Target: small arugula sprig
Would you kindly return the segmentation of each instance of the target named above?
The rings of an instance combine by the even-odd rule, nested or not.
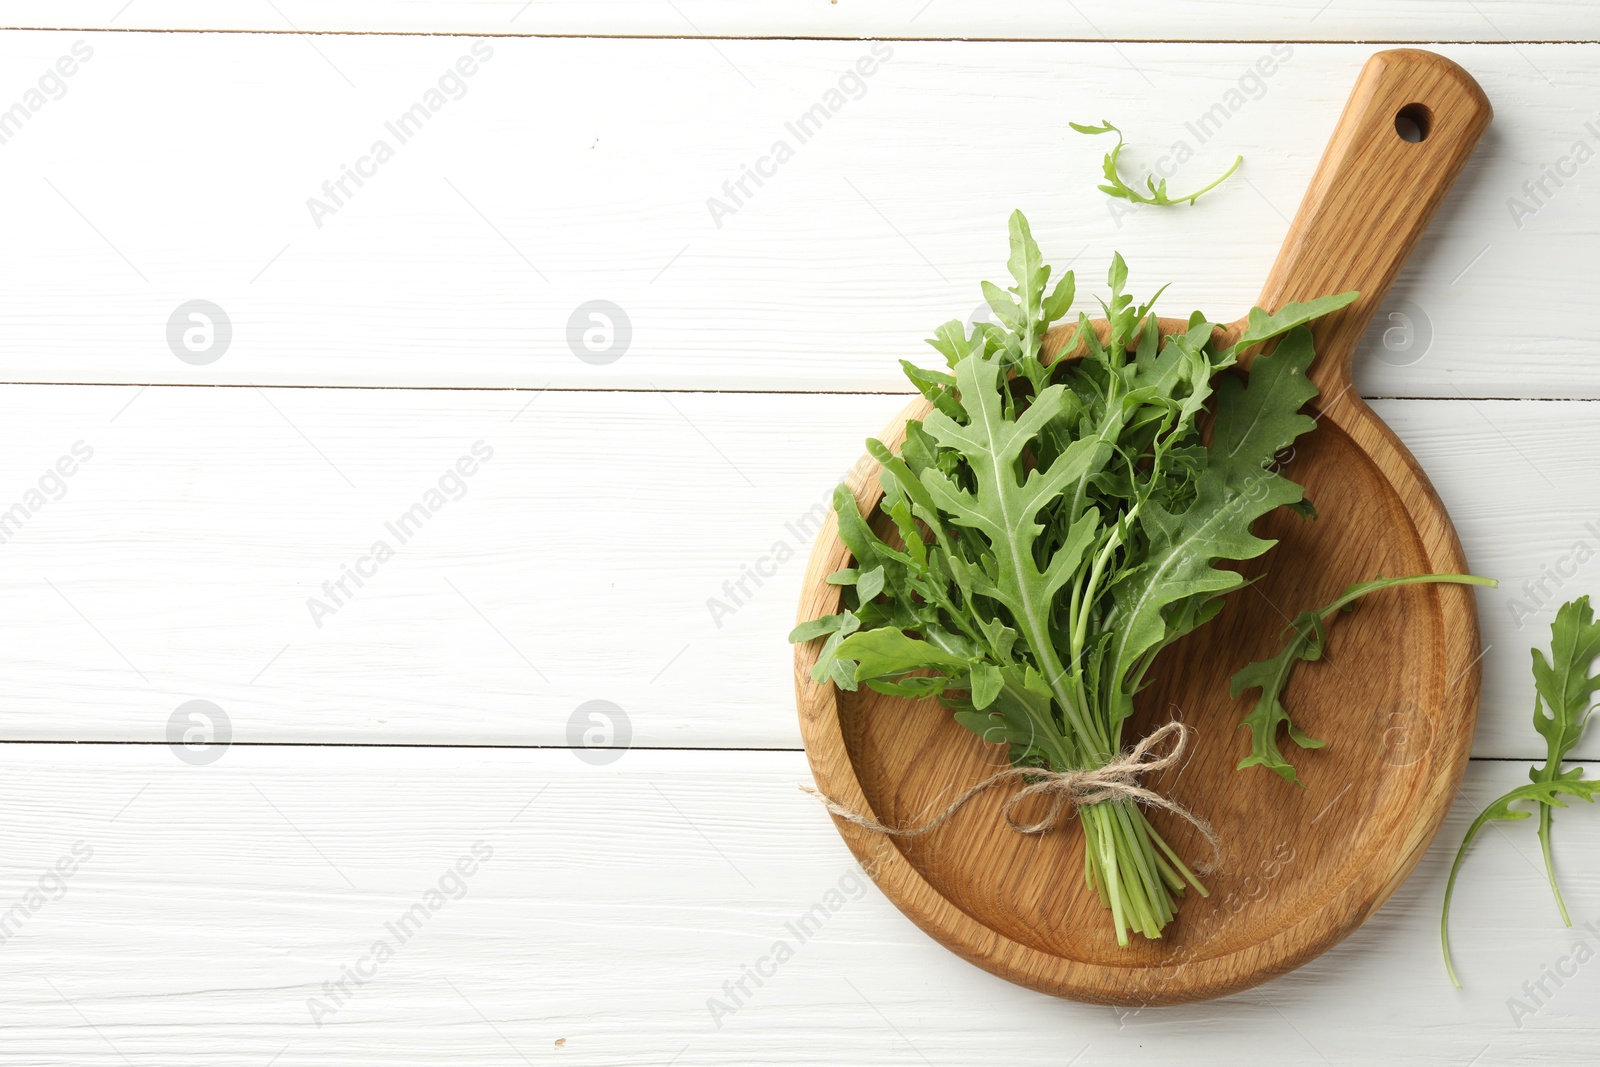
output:
[[[1550,885],[1564,924],[1572,926],[1555,877],[1550,847],[1550,830],[1554,807],[1567,807],[1560,798],[1567,795],[1591,802],[1600,791],[1600,780],[1584,780],[1582,767],[1561,770],[1567,754],[1577,743],[1595,706],[1590,699],[1600,687],[1600,673],[1588,673],[1600,653],[1600,623],[1596,623],[1587,595],[1561,605],[1552,626],[1552,645],[1549,660],[1540,649],[1532,649],[1535,684],[1534,727],[1548,742],[1546,763],[1529,770],[1530,784],[1513,789],[1487,806],[1468,828],[1452,866],[1445,893],[1441,921],[1441,939],[1447,971],[1455,987],[1462,988],[1452,962],[1448,938],[1448,914],[1455,883],[1468,848],[1481,829],[1491,821],[1513,821],[1529,819],[1531,812],[1509,808],[1515,801],[1534,801],[1538,806],[1541,847]]]
[[[1103,171],[1107,182],[1097,188],[1113,197],[1125,199],[1131,202],[1163,206],[1172,206],[1186,202],[1193,206],[1198,197],[1219,185],[1234,173],[1242,162],[1242,155],[1238,156],[1226,172],[1202,189],[1188,195],[1168,196],[1166,178],[1158,183],[1151,176],[1146,176],[1146,185],[1150,195],[1146,196],[1125,183],[1118,170],[1118,160],[1125,143],[1121,131],[1106,120],[1098,126],[1069,122],[1069,126],[1080,133],[1090,135],[1113,133],[1117,135],[1117,145],[1103,157]]]
[[[1383,589],[1423,583],[1439,583],[1497,586],[1496,580],[1461,574],[1428,574],[1397,578],[1382,578],[1350,585],[1339,598],[1322,608],[1305,611],[1295,618],[1287,629],[1294,631],[1279,654],[1266,660],[1254,662],[1239,670],[1230,681],[1230,697],[1237,698],[1247,689],[1260,688],[1259,700],[1240,725],[1251,730],[1253,751],[1235,767],[1240,770],[1257,765],[1267,767],[1286,780],[1302,786],[1294,767],[1285,759],[1277,744],[1278,725],[1285,726],[1289,739],[1302,749],[1321,749],[1326,742],[1309,737],[1296,727],[1281,699],[1295,662],[1320,660],[1323,654],[1327,622],[1342,610],[1350,610],[1357,599]]]

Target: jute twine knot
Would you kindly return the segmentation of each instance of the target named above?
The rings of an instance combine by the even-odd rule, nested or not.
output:
[[[892,828],[833,799],[808,784],[801,783],[799,789],[821,800],[830,813],[871,832],[900,837],[915,837],[939,827],[975,797],[996,786],[1020,778],[1029,783],[1006,799],[1002,811],[1008,825],[1021,834],[1043,834],[1057,825],[1065,814],[1086,806],[1124,798],[1168,811],[1192,824],[1210,845],[1214,863],[1220,856],[1220,843],[1210,823],[1177,803],[1139,785],[1139,776],[1173,766],[1180,761],[1188,745],[1189,731],[1181,722],[1170,721],[1109,763],[1094,769],[1058,771],[1028,767],[1009,767],[981,780],[954,799],[945,809],[919,825]],[[1035,796],[1048,796],[1051,803],[1041,819],[1027,823],[1018,822],[1015,812],[1018,805]],[[1165,756],[1153,754],[1155,748],[1172,736],[1176,739]],[[1200,865],[1201,874],[1211,869],[1211,865]]]

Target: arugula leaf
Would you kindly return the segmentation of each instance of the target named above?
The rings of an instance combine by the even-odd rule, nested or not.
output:
[[[1445,893],[1441,923],[1441,937],[1447,971],[1457,989],[1463,987],[1454,968],[1448,940],[1448,914],[1455,883],[1468,847],[1483,827],[1492,821],[1515,821],[1530,818],[1532,811],[1511,809],[1510,804],[1523,800],[1537,802],[1542,813],[1554,807],[1567,807],[1559,798],[1563,796],[1571,796],[1591,802],[1600,790],[1600,781],[1573,776],[1564,776],[1559,778],[1535,782],[1515,788],[1489,804],[1469,827],[1453,862]]]
[[[928,642],[913,638],[892,626],[853,633],[840,644],[838,654],[856,661],[858,680],[899,679],[912,672],[923,670],[948,670],[965,671],[968,665],[966,660],[943,650]]]
[[[1448,938],[1449,909],[1457,877],[1470,845],[1481,829],[1491,821],[1515,821],[1530,818],[1531,811],[1511,809],[1509,804],[1526,799],[1537,804],[1540,819],[1538,831],[1548,879],[1564,924],[1572,925],[1556,881],[1550,847],[1551,818],[1555,807],[1566,807],[1560,798],[1565,795],[1591,802],[1600,791],[1600,780],[1583,779],[1583,768],[1561,769],[1567,754],[1577,744],[1595,706],[1589,700],[1600,687],[1600,673],[1589,673],[1600,652],[1600,623],[1596,623],[1587,595],[1561,605],[1552,626],[1552,649],[1548,660],[1541,649],[1532,649],[1536,694],[1533,716],[1535,729],[1548,741],[1548,755],[1544,765],[1529,769],[1530,784],[1516,788],[1489,804],[1468,828],[1454,860],[1445,892],[1441,918],[1441,940],[1447,972],[1456,988],[1462,987],[1453,965]]]
[[[1531,782],[1540,783],[1581,778],[1581,768],[1564,773],[1560,770],[1567,753],[1577,744],[1593,709],[1590,699],[1600,686],[1600,673],[1589,675],[1588,670],[1600,653],[1600,625],[1595,622],[1587,596],[1561,606],[1552,625],[1552,664],[1540,649],[1532,649],[1533,670],[1538,698],[1534,711],[1534,727],[1547,741],[1547,759],[1543,766],[1529,769]],[[1549,882],[1564,925],[1572,925],[1555,877],[1550,845],[1552,807],[1548,803],[1540,806],[1538,835]]]
[[[1355,600],[1379,590],[1415,584],[1438,583],[1497,586],[1496,580],[1460,574],[1426,574],[1399,578],[1380,578],[1350,585],[1340,597],[1324,607],[1300,613],[1287,628],[1293,632],[1281,652],[1267,660],[1254,662],[1236,672],[1230,682],[1229,696],[1236,699],[1247,689],[1258,688],[1261,693],[1253,709],[1240,724],[1251,730],[1251,754],[1240,761],[1235,769],[1264,765],[1288,781],[1304,786],[1292,765],[1283,757],[1277,742],[1278,726],[1285,726],[1289,739],[1303,749],[1322,748],[1326,742],[1311,738],[1296,727],[1282,701],[1282,694],[1296,661],[1312,662],[1322,659],[1327,623],[1340,612],[1350,610]]]
[[[1303,749],[1322,748],[1326,742],[1311,737],[1295,726],[1280,698],[1295,661],[1317,661],[1322,656],[1325,633],[1323,615],[1317,611],[1307,611],[1296,617],[1291,626],[1294,633],[1277,656],[1250,664],[1235,673],[1230,682],[1229,696],[1236,699],[1248,688],[1260,688],[1258,703],[1240,724],[1250,729],[1252,737],[1251,753],[1236,765],[1239,770],[1258,765],[1267,767],[1288,781],[1302,785],[1293,766],[1283,757],[1277,742],[1278,726],[1285,725],[1290,740]]]
[[[1125,143],[1121,131],[1106,120],[1098,126],[1069,122],[1070,127],[1080,133],[1090,135],[1113,133],[1117,134],[1117,144],[1103,159],[1103,172],[1107,183],[1097,187],[1112,197],[1125,199],[1131,202],[1165,206],[1171,206],[1185,202],[1193,205],[1198,197],[1219,185],[1234,173],[1242,162],[1242,156],[1238,156],[1226,172],[1209,184],[1191,194],[1171,196],[1167,194],[1167,181],[1163,178],[1158,185],[1152,177],[1146,176],[1147,196],[1128,186],[1121,177],[1118,168],[1118,160]]]
[[[1248,349],[1350,304],[1359,298],[1359,292],[1354,290],[1323,297],[1311,301],[1290,303],[1271,315],[1259,308],[1252,308],[1247,315],[1247,325],[1239,341],[1228,350],[1230,360]]]

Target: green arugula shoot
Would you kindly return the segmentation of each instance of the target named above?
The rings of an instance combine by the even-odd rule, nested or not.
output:
[[[1448,916],[1455,883],[1470,844],[1488,822],[1526,820],[1533,812],[1509,807],[1513,802],[1530,801],[1537,805],[1539,817],[1538,834],[1550,885],[1564,924],[1572,925],[1557,884],[1549,845],[1553,808],[1566,806],[1561,797],[1575,797],[1592,803],[1600,789],[1600,780],[1584,779],[1582,768],[1561,769],[1567,755],[1577,743],[1595,706],[1590,700],[1600,688],[1600,673],[1589,673],[1600,651],[1600,623],[1596,623],[1587,595],[1561,605],[1552,624],[1552,648],[1548,660],[1541,649],[1532,650],[1532,668],[1535,680],[1534,727],[1547,740],[1547,758],[1543,765],[1529,769],[1530,784],[1513,789],[1487,806],[1468,828],[1452,865],[1444,898],[1441,920],[1441,939],[1447,971],[1456,988],[1462,988],[1449,949]]]
[[[881,463],[881,523],[870,523],[846,485],[835,492],[839,534],[854,559],[827,580],[842,587],[839,612],[797,626],[791,641],[823,640],[812,678],[852,690],[863,684],[880,693],[939,700],[964,728],[1007,747],[1012,765],[1064,771],[1101,769],[1124,753],[1123,726],[1165,648],[1218,615],[1224,596],[1246,584],[1237,571],[1216,564],[1258,557],[1274,544],[1250,532],[1257,519],[1279,507],[1303,504],[1303,489],[1277,471],[1272,458],[1315,424],[1300,408],[1318,392],[1305,375],[1314,353],[1306,322],[1353,302],[1353,291],[1251,316],[1248,336],[1224,347],[1216,325],[1196,312],[1183,332],[1161,337],[1151,301],[1138,304],[1126,290],[1128,269],[1114,256],[1101,306],[1110,334],[1103,343],[1082,312],[1064,351],[1083,351],[1082,358],[1049,360],[1042,354],[1045,333],[1072,305],[1077,287],[1070,271],[1054,284],[1022,213],[1010,216],[1010,288],[983,285],[996,323],[945,323],[929,342],[947,362],[948,373],[904,365],[909,379],[933,406],[926,418],[909,421],[899,450],[870,439],[867,451]],[[1109,910],[1120,944],[1132,933],[1159,938],[1186,887],[1206,888],[1126,797],[1081,804],[1086,880]],[[1234,368],[1241,351],[1277,336],[1276,352],[1253,360],[1248,376]]]
[[[1242,156],[1238,156],[1228,170],[1211,183],[1191,194],[1169,196],[1165,178],[1157,184],[1153,177],[1147,176],[1145,182],[1149,196],[1126,184],[1118,169],[1120,153],[1125,144],[1121,131],[1106,120],[1098,126],[1069,122],[1070,127],[1080,133],[1090,135],[1113,133],[1117,134],[1117,145],[1103,157],[1103,170],[1106,183],[1097,187],[1111,197],[1125,199],[1131,202],[1164,206],[1172,206],[1186,202],[1193,205],[1200,196],[1218,186],[1235,172],[1242,162]]]
[[[1254,662],[1239,670],[1230,681],[1230,696],[1237,699],[1246,689],[1257,688],[1261,691],[1254,708],[1240,724],[1251,731],[1251,754],[1240,761],[1236,769],[1265,766],[1290,782],[1305,786],[1278,747],[1278,727],[1284,726],[1289,739],[1302,749],[1323,748],[1324,742],[1310,737],[1296,727],[1281,700],[1295,662],[1320,660],[1323,654],[1327,623],[1342,610],[1351,610],[1355,600],[1379,590],[1422,583],[1441,583],[1497,586],[1496,580],[1461,574],[1428,574],[1397,578],[1380,578],[1349,586],[1341,596],[1323,608],[1301,612],[1286,629],[1292,632],[1283,649],[1271,659]]]

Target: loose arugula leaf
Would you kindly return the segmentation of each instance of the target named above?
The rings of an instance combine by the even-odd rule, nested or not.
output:
[[[1587,671],[1600,653],[1600,624],[1595,623],[1587,596],[1561,606],[1553,623],[1552,662],[1547,661],[1541,649],[1532,650],[1533,670],[1539,700],[1548,711],[1542,711],[1536,701],[1533,726],[1548,741],[1546,764],[1529,770],[1531,782],[1540,783],[1579,777],[1583,772],[1578,769],[1563,774],[1560,768],[1568,752],[1577,744],[1593,709],[1589,699],[1600,687],[1600,673],[1591,676]],[[1550,846],[1552,807],[1547,804],[1540,807],[1538,835],[1549,882],[1564,925],[1572,925],[1555,877]]]
[[[1103,172],[1107,182],[1097,188],[1113,197],[1125,199],[1131,202],[1165,206],[1171,206],[1185,202],[1193,205],[1198,197],[1219,185],[1234,173],[1242,162],[1242,156],[1238,156],[1226,172],[1209,184],[1191,194],[1171,196],[1167,194],[1167,181],[1163,178],[1158,185],[1152,177],[1146,176],[1147,196],[1128,186],[1121,177],[1118,168],[1118,160],[1125,143],[1121,131],[1106,120],[1098,126],[1069,122],[1069,126],[1080,133],[1090,135],[1113,133],[1117,134],[1117,144],[1103,159]]]
[[[1572,925],[1556,881],[1550,847],[1550,831],[1553,808],[1566,806],[1559,798],[1566,795],[1592,802],[1600,789],[1600,780],[1584,779],[1582,767],[1561,770],[1567,754],[1578,742],[1594,708],[1590,698],[1600,689],[1600,673],[1589,673],[1600,652],[1600,623],[1596,623],[1587,595],[1561,605],[1552,624],[1552,648],[1548,660],[1541,649],[1532,649],[1536,696],[1533,715],[1535,729],[1547,739],[1548,753],[1544,765],[1529,769],[1530,784],[1512,790],[1486,807],[1469,828],[1457,852],[1447,884],[1441,919],[1441,939],[1447,971],[1457,989],[1462,985],[1454,969],[1448,941],[1448,914],[1456,879],[1471,842],[1489,821],[1512,821],[1530,818],[1531,811],[1510,809],[1509,804],[1525,799],[1537,803],[1540,820],[1538,830],[1548,879],[1564,924]]]
[[[1293,783],[1302,785],[1293,766],[1283,757],[1277,742],[1278,726],[1285,725],[1289,739],[1303,749],[1322,748],[1326,742],[1309,737],[1296,727],[1281,699],[1295,662],[1321,660],[1328,622],[1340,612],[1350,610],[1355,600],[1382,589],[1425,583],[1440,583],[1497,586],[1496,580],[1461,574],[1427,574],[1398,578],[1382,578],[1350,585],[1339,598],[1322,608],[1304,611],[1285,629],[1293,632],[1280,653],[1266,660],[1254,662],[1239,670],[1231,679],[1229,696],[1236,699],[1247,689],[1258,688],[1261,696],[1240,725],[1251,729],[1251,754],[1238,762],[1237,769],[1263,765]]]
[[[1515,788],[1489,804],[1468,828],[1451,868],[1444,899],[1441,927],[1441,938],[1447,971],[1457,989],[1463,987],[1454,968],[1448,940],[1448,916],[1455,883],[1468,848],[1481,829],[1491,821],[1516,821],[1531,818],[1532,811],[1511,809],[1509,804],[1525,800],[1536,802],[1542,811],[1555,807],[1566,807],[1559,797],[1569,796],[1591,802],[1600,791],[1600,781],[1573,776],[1564,776],[1559,778],[1535,782]]]
[[[1231,678],[1229,696],[1236,699],[1248,688],[1259,688],[1261,692],[1256,705],[1240,724],[1251,730],[1251,754],[1237,763],[1236,770],[1258,765],[1267,767],[1288,781],[1302,785],[1293,766],[1284,758],[1278,746],[1277,737],[1279,724],[1286,726],[1288,738],[1302,749],[1322,748],[1326,742],[1311,737],[1296,727],[1280,699],[1295,661],[1316,661],[1322,657],[1325,629],[1322,613],[1309,610],[1296,617],[1291,626],[1294,633],[1277,656],[1249,664]]]

